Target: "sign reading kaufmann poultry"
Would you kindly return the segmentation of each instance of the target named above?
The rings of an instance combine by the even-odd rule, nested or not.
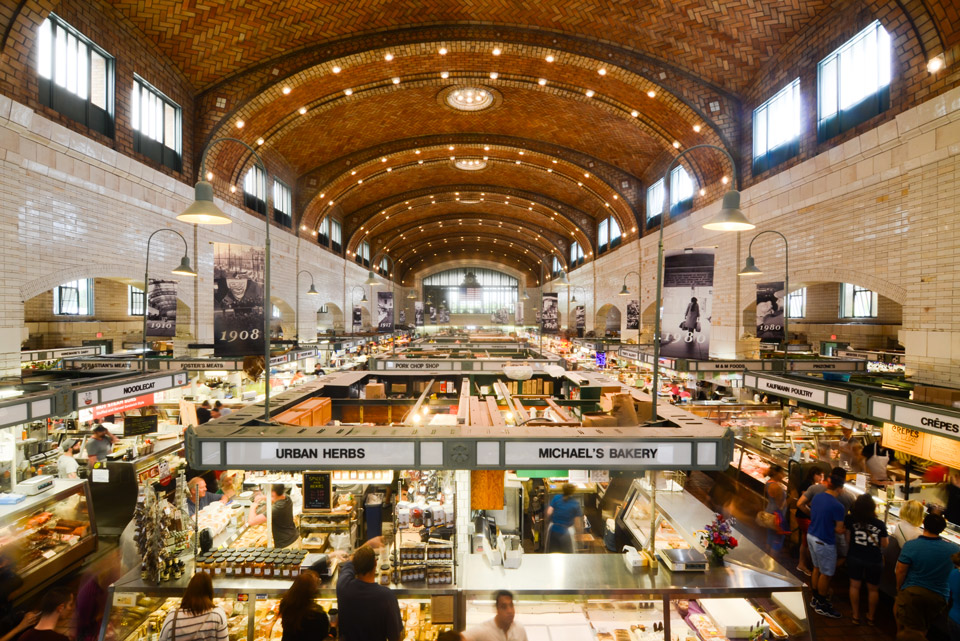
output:
[[[412,441],[399,442],[351,441],[330,440],[326,441],[274,441],[252,442],[227,442],[226,447],[227,466],[249,466],[259,464],[267,467],[271,466],[298,467],[302,469],[321,469],[336,468],[353,465],[365,467],[380,465],[387,467],[396,466],[415,465],[415,447]]]

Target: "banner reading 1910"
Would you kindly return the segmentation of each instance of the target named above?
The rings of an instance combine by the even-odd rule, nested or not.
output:
[[[177,282],[170,280],[150,279],[146,294],[147,336],[173,337],[176,333],[177,299]]]
[[[214,352],[216,356],[234,356],[263,354],[265,346],[264,325],[264,249],[247,246],[214,242]]]

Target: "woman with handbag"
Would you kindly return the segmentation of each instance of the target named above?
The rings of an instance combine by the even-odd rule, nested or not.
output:
[[[691,337],[694,332],[699,332],[700,330],[699,322],[700,314],[700,308],[696,297],[692,297],[690,302],[687,307],[684,316],[684,320],[681,324],[681,328],[688,332]]]
[[[213,603],[213,586],[211,576],[205,572],[199,572],[192,577],[183,595],[180,607],[169,612],[165,619],[160,632],[159,641],[228,641],[227,616],[223,609]]]
[[[772,464],[767,472],[768,479],[766,483],[764,492],[767,502],[764,510],[764,514],[758,515],[758,524],[762,525],[768,529],[767,536],[767,545],[773,551],[781,550],[785,539],[785,535],[789,533],[787,515],[788,494],[784,480],[786,476],[785,471],[778,465]]]

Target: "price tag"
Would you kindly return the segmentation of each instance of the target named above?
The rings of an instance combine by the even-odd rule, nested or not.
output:
[[[123,607],[135,607],[137,602],[137,593],[126,593],[116,592],[113,601],[114,606]]]
[[[92,470],[91,481],[95,483],[109,483],[109,469],[100,469],[96,468]]]
[[[859,489],[865,491],[867,484],[867,475],[862,473],[857,473],[855,480],[855,486]]]
[[[255,597],[256,601],[263,601],[267,600],[268,596],[269,595],[265,594],[257,593]]]
[[[53,558],[56,554],[57,553],[53,550],[47,550],[42,553],[43,557],[47,559]]]

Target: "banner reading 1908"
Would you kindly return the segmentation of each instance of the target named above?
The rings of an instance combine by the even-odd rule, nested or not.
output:
[[[214,242],[214,352],[216,356],[263,355],[265,345],[264,326],[264,249],[247,246]]]
[[[147,336],[174,337],[176,333],[177,299],[177,282],[170,280],[150,279],[146,296],[147,330]]]

